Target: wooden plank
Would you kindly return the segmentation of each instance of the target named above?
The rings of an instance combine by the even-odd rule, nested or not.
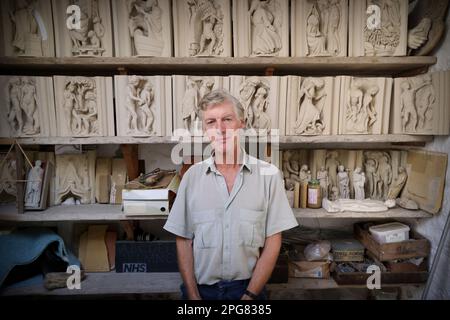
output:
[[[433,141],[433,136],[426,135],[385,134],[387,135],[341,135],[319,136],[280,136],[277,141],[271,143],[279,143],[285,149],[292,147],[309,147],[317,148],[318,145],[333,146],[339,145],[355,147],[356,143],[362,146],[375,145],[380,146],[384,145],[388,146],[417,145],[422,146],[429,142]],[[61,137],[31,138],[22,138],[16,140],[22,145],[53,145],[57,144],[76,145],[117,144],[177,144],[180,140],[175,137],[166,136],[164,137],[87,137],[83,138]],[[12,140],[7,138],[0,138],[0,145],[10,145]],[[203,143],[208,143],[207,139],[202,139]],[[267,142],[271,141],[269,136]]]
[[[436,64],[437,58],[433,56],[412,56],[410,57],[261,57],[256,58],[248,57],[235,57],[221,58],[217,57],[187,58],[174,57],[166,58],[159,57],[123,58],[116,57],[68,58],[25,58],[3,57],[0,62],[0,70],[1,74],[42,75],[64,74],[69,75],[92,75],[101,76],[121,74],[124,70],[129,74],[162,75],[182,74],[189,75],[244,75],[248,74],[255,75],[267,75],[267,70],[272,71],[274,75],[330,76],[341,75],[368,76],[397,76],[405,74],[411,75],[424,73],[432,65]]]
[[[155,216],[142,216],[136,217],[124,215],[120,205],[96,204],[89,205],[59,206],[54,206],[40,212],[36,211],[28,211],[18,216],[15,205],[0,205],[0,221],[21,222],[48,222],[71,221],[85,222],[92,221],[114,221],[137,220],[163,220],[167,219],[167,215]]]
[[[138,177],[140,173],[139,170],[138,149],[138,145],[133,145],[123,144],[122,143],[121,148],[125,162],[126,162],[127,170],[127,174],[130,180],[133,180]]]
[[[335,213],[328,213],[324,208],[318,209],[312,209],[308,208],[304,209],[293,209],[296,218],[327,218],[331,219],[346,218],[363,218],[372,219],[401,218],[431,218],[433,215],[421,210],[409,210],[398,207],[382,212],[351,212],[347,211]]]
[[[20,147],[16,142],[14,147],[15,151],[16,165],[16,205],[18,214],[23,214],[25,209],[24,208],[24,204],[25,190],[26,182],[23,181],[26,179],[26,171],[24,161],[24,156]]]

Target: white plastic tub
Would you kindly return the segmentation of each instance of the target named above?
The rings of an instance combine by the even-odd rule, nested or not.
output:
[[[389,223],[380,225],[373,226],[369,228],[369,232],[376,241],[381,244],[388,243],[403,242],[401,241],[409,240],[409,234],[410,228],[406,225],[398,222]]]

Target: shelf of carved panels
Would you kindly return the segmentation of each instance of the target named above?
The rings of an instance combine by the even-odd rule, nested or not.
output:
[[[0,74],[7,75],[31,75],[36,76],[67,75],[84,75],[107,76],[121,74],[154,75],[171,75],[175,74],[196,75],[266,75],[270,74],[277,75],[328,76],[348,75],[359,76],[373,76],[396,77],[416,75],[427,71],[428,67],[436,63],[436,57],[430,56],[386,57],[369,56],[371,57],[138,57],[123,58],[119,57],[85,57],[81,58],[73,57],[62,58],[44,57],[36,58],[18,57],[1,57],[0,62]]]

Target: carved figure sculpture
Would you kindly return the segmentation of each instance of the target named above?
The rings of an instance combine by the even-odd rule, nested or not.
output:
[[[0,159],[0,196],[3,192],[12,196],[16,196],[17,192],[16,183],[17,178],[16,173],[16,161],[10,155],[5,158]]]
[[[185,92],[182,102],[182,116],[185,129],[189,130],[193,130],[194,123],[199,120],[199,115],[197,110],[199,99],[199,94],[197,85],[195,81],[191,79],[187,79],[187,89]]]
[[[350,198],[349,191],[349,178],[348,174],[345,170],[345,167],[341,164],[338,168],[338,173],[337,175],[339,187],[339,194],[341,199],[348,199]]]
[[[317,173],[317,179],[319,180],[321,188],[323,198],[328,198],[328,188],[329,184],[328,173],[325,169],[326,168],[322,166],[318,172]]]
[[[145,77],[137,76],[130,76],[128,80],[128,89],[126,105],[128,115],[127,128],[129,133],[144,133],[151,134],[153,129],[154,116],[151,107],[154,101],[154,94],[152,84]]]
[[[393,182],[390,187],[388,192],[387,199],[394,199],[398,198],[399,195],[403,188],[406,183],[407,179],[408,178],[407,173],[404,167],[399,167],[398,169],[398,173],[397,177]]]
[[[65,161],[58,164],[64,166],[60,171],[65,174],[56,178],[59,179],[59,189],[57,190],[56,201],[57,205],[61,204],[63,200],[67,197],[73,196],[79,198],[81,204],[86,204],[90,203],[90,192],[91,188],[88,184],[87,172],[87,168],[83,161],[79,162],[75,165],[76,158],[69,158]]]
[[[281,26],[281,19],[273,14],[268,7],[269,2],[276,2],[276,0],[265,1],[257,0],[253,0],[249,12],[251,23],[251,55],[273,55],[280,51],[282,47],[281,38],[279,33]]]
[[[38,110],[38,106],[36,86],[35,81],[31,78],[24,77],[20,78],[12,78],[9,83],[8,88],[8,109],[7,118],[11,129],[14,134],[19,136],[22,135],[35,135],[40,133],[40,126]]]
[[[128,24],[129,32],[132,39],[133,53],[134,55],[161,56],[164,46],[164,41],[162,33],[163,29],[162,24],[162,9],[159,7],[158,0],[133,0],[128,2],[128,13],[129,17]]]
[[[105,29],[102,23],[101,17],[99,15],[99,11],[98,0],[91,0],[89,3],[91,7],[80,6],[81,11],[80,14],[80,28],[75,28],[68,31],[72,42],[72,54],[76,56],[102,56],[104,50],[102,40],[105,34]],[[91,12],[89,16],[87,12]]]
[[[389,186],[391,185],[392,179],[392,167],[390,163],[390,157],[387,153],[383,153],[383,155],[379,158],[378,173],[379,171],[380,181],[379,188],[378,192],[381,198],[386,199],[388,194]]]
[[[35,5],[35,1],[19,0],[15,2],[15,7],[14,11],[10,12],[9,16],[14,27],[14,32],[12,44],[15,50],[19,56],[43,56],[42,40],[43,40],[39,30],[37,21],[34,15]]]
[[[299,174],[300,183],[303,184],[307,184],[311,179],[311,175],[309,169],[308,171],[308,166],[304,164],[305,165],[302,165],[300,169]]]
[[[326,156],[325,167],[328,173],[328,175],[330,179],[330,190],[334,187],[338,187],[337,176],[338,167],[340,164],[338,160],[337,159],[338,155],[337,151],[329,151]]]
[[[352,133],[370,133],[372,127],[377,120],[377,114],[375,108],[375,100],[380,88],[377,85],[371,84],[363,79],[355,79],[353,82],[349,90],[345,116],[346,124],[346,130]]]
[[[66,117],[68,131],[75,135],[99,135],[98,121],[97,92],[95,81],[92,79],[84,77],[74,77],[66,80],[64,88],[63,100],[63,107]]]
[[[189,52],[190,56],[196,56],[200,55],[213,56],[220,55],[223,50],[223,15],[221,7],[213,0],[186,0],[189,7],[189,23],[192,37],[189,48]]]
[[[270,87],[266,81],[257,77],[248,77],[240,86],[240,102],[242,103],[244,110],[244,118],[247,128],[251,128],[265,130],[270,130],[271,126],[271,121],[267,112],[269,107],[268,94],[269,96]]]
[[[322,32],[320,28],[321,22],[321,17],[317,8],[317,3],[314,3],[309,14],[307,18],[307,37],[308,51],[307,56],[315,56],[328,55],[326,48],[326,35]]]
[[[408,127],[411,131],[415,132],[417,129],[417,112],[415,102],[415,90],[413,89],[408,81],[404,81],[401,85],[402,92],[400,98],[401,109],[402,127],[403,131],[406,132]]]
[[[353,175],[353,184],[355,196],[355,200],[364,200],[365,198],[364,190],[365,180],[365,176],[364,172],[361,172],[361,169],[362,168],[358,167],[354,170]]]
[[[255,94],[255,98],[254,102],[252,106],[254,114],[254,119],[253,124],[249,125],[255,128],[265,130],[269,130],[271,127],[271,122],[270,118],[266,112],[268,108],[269,103],[267,100],[268,91],[263,87],[259,87]]]
[[[35,163],[34,167],[31,168],[28,174],[26,189],[25,198],[25,206],[30,207],[38,207],[40,202],[41,195],[43,183],[44,170],[42,167],[42,162],[38,159]]]
[[[370,28],[366,25],[364,28],[365,48],[365,52],[367,56],[393,55],[400,42],[401,30],[400,0],[383,0],[375,1],[371,0],[368,4],[377,4],[380,8],[380,28]]]
[[[325,101],[326,93],[320,90],[324,88],[324,83],[323,79],[317,78],[306,78],[303,82],[300,88],[297,117],[295,127],[295,134],[318,134],[322,133],[324,129],[323,116],[323,112],[322,112]]]
[[[367,181],[367,188],[368,192],[367,193],[369,197],[369,198],[376,199],[376,195],[378,182],[379,180],[377,170],[377,164],[376,160],[372,159],[367,159],[365,163],[365,170]]]

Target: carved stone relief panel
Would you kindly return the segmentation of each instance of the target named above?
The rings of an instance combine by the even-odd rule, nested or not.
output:
[[[319,180],[324,191],[330,200],[335,196],[339,199],[355,199],[360,200],[367,198],[374,200],[386,200],[391,195],[403,187],[406,179],[405,174],[407,151],[384,150],[288,150],[283,152],[283,170],[286,188],[291,187],[295,181],[299,182],[301,178],[301,167],[306,166],[310,169],[312,178]]]
[[[5,202],[9,202],[14,201],[17,195],[17,191],[16,182],[17,179],[15,153],[9,153],[8,155],[4,154],[0,154],[0,203]]]
[[[450,72],[435,72],[408,78],[396,78],[394,86],[394,98],[393,115],[391,119],[391,125],[393,133],[423,134],[446,135],[450,133],[450,96],[449,92],[450,84]]]
[[[268,133],[272,129],[278,129],[281,135],[285,135],[285,116],[287,101],[287,77],[278,77],[274,76],[270,77],[246,76],[231,76],[231,92],[241,103],[244,109],[244,117],[247,129],[252,129],[263,130],[258,133],[264,134],[264,132]]]
[[[392,85],[393,80],[390,78],[362,78],[343,76],[341,80],[340,110],[339,115],[340,120],[339,125],[339,134],[387,134],[389,129],[389,120],[391,99]]]
[[[54,106],[53,87],[52,77],[0,76],[0,87],[3,93],[0,97],[0,137],[46,137],[56,135],[56,126]]]
[[[174,126],[173,130],[182,129],[188,130],[192,133],[197,130],[201,130],[202,126],[198,104],[205,95],[213,90],[219,89],[230,90],[230,80],[228,77],[206,76],[173,76],[173,119]]]
[[[52,0],[55,29],[56,57],[80,57],[84,56],[95,57],[112,57],[113,55],[111,14],[110,1],[106,0]],[[74,11],[67,13],[67,9],[72,5],[78,6],[80,10],[80,20],[79,26],[70,24],[75,21],[73,17],[77,14]]]
[[[55,195],[55,205],[59,205],[68,198],[74,198],[74,200],[78,200],[80,204],[91,204],[95,203],[95,171],[96,151],[88,151],[87,153],[81,154],[72,154],[56,155],[56,172]]]
[[[350,0],[349,13],[349,53],[350,56],[404,56],[407,54],[408,12],[408,0],[368,0],[364,1],[358,0]]]
[[[0,35],[0,56],[54,57],[55,55],[52,13],[50,0],[23,0],[19,1],[11,0],[6,0],[0,2],[0,18],[2,31]]]
[[[231,44],[231,0],[179,0],[173,1],[174,33],[174,40],[175,56],[180,57],[213,56],[228,57],[232,55]]]
[[[317,56],[347,56],[347,41],[348,19],[348,0],[295,0],[291,2],[291,32],[292,56],[306,56],[310,57]]]
[[[57,128],[58,136],[77,137],[106,136],[114,136],[114,113],[112,83],[112,78],[108,77],[78,77],[54,76],[55,92],[55,106],[57,118]]]
[[[286,113],[286,135],[329,135],[338,133],[338,105],[334,102],[339,100],[340,86],[341,77],[320,77],[322,78],[288,76],[288,105]]]
[[[115,76],[115,82],[116,102],[115,106],[116,114],[116,124],[118,136],[170,136],[172,133],[172,101],[171,76]]]
[[[244,0],[233,2],[233,32],[234,56],[238,57],[259,56],[289,56],[289,0]]]
[[[139,0],[130,0],[128,1],[112,1],[115,48],[115,55],[123,57],[136,56],[144,56],[167,57],[172,56],[172,52],[171,1],[167,0],[149,0],[145,1]]]

